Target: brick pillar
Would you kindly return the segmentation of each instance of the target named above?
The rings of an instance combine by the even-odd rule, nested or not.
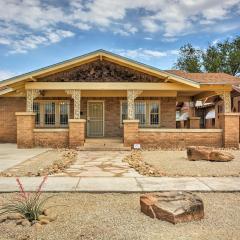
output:
[[[138,133],[139,125],[139,120],[125,120],[123,121],[124,125],[124,134],[123,132],[124,138],[124,146],[130,147],[128,146],[133,146],[133,144],[138,143],[139,143]]]
[[[200,117],[189,117],[189,128],[192,129],[199,129],[200,127]]]
[[[223,130],[223,146],[226,148],[234,148],[239,149],[239,118],[240,114],[238,113],[221,113],[220,115],[219,113],[220,119],[220,126]]]
[[[184,120],[181,120],[180,123],[180,128],[185,128]]]
[[[84,119],[70,119],[69,122],[69,147],[72,148],[77,148],[75,147],[83,146],[85,141],[85,126],[86,120]]]
[[[16,115],[17,123],[17,144],[18,148],[30,148],[34,147],[34,135],[33,130],[35,126],[35,116],[36,114],[32,112],[16,112],[15,115]]]

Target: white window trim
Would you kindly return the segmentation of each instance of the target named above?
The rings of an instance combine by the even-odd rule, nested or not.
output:
[[[60,102],[66,102],[68,107],[68,119],[70,119],[70,101],[68,100],[54,100],[48,99],[50,100],[34,100],[34,103],[39,103],[40,105],[39,110],[40,108],[40,124],[34,126],[37,128],[67,128],[68,126],[68,124],[64,125],[61,125],[60,122]],[[55,124],[49,125],[45,124],[45,120],[44,118],[45,114],[44,105],[46,102],[53,103],[55,103]]]
[[[146,100],[142,99],[144,100],[136,100],[133,102],[144,102],[145,104],[145,110],[146,122],[148,122],[144,125],[139,125],[139,127],[145,128],[149,127],[149,128],[153,127],[154,128],[159,128],[161,125],[161,100]],[[151,116],[149,107],[150,103],[158,103],[159,105],[159,114],[158,112],[159,120],[159,124],[150,124]],[[122,103],[125,102],[126,104],[127,100],[120,100],[120,127],[123,127],[122,120]]]

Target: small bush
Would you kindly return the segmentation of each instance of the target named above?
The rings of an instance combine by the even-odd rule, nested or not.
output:
[[[23,185],[18,177],[16,180],[19,188],[19,192],[16,197],[9,201],[9,203],[4,204],[0,209],[0,215],[4,214],[17,213],[21,214],[24,217],[30,221],[33,221],[38,219],[39,215],[43,214],[44,207],[49,198],[53,197],[54,196],[45,197],[45,198],[41,196],[42,192],[42,188],[44,184],[47,180],[47,176],[45,176],[35,192],[31,193],[27,193],[24,189]]]

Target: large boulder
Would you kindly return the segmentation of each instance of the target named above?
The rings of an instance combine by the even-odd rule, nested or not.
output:
[[[223,162],[230,161],[234,159],[234,157],[231,153],[219,151],[214,150],[216,151],[212,151],[209,156],[209,160],[212,161],[221,161]]]
[[[160,193],[155,193],[145,194],[140,197],[140,201],[141,211],[145,214],[152,218],[155,218],[173,223],[174,224],[183,222],[187,222],[195,220],[201,220],[204,216],[204,207],[203,202],[200,197],[194,194],[187,192],[162,192]]]
[[[217,150],[213,150],[212,148],[208,147],[199,147],[201,146],[195,147],[192,146],[187,148],[187,154],[188,160],[193,161],[201,160],[214,161],[218,161],[225,162],[230,161],[234,159],[234,156],[230,153]]]
[[[207,160],[209,159],[209,155],[212,149],[205,147],[196,147],[190,146],[192,147],[187,147],[187,154],[188,160],[194,161],[199,160]]]

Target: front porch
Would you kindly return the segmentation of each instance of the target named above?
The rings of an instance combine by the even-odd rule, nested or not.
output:
[[[200,118],[195,116],[194,105],[194,101],[199,100],[203,93],[200,94],[198,89],[193,88],[187,91],[167,90],[163,90],[168,86],[160,84],[161,90],[152,90],[160,86],[153,83],[142,86],[140,83],[133,86],[138,90],[127,89],[129,84],[120,85],[113,83],[104,84],[98,86],[99,90],[93,90],[91,84],[86,87],[83,83],[74,84],[75,89],[63,89],[66,88],[71,88],[73,84],[58,83],[58,87],[54,84],[37,82],[39,83],[26,83],[27,101],[27,112],[16,113],[17,117],[17,143],[20,148],[38,146],[49,147],[61,147],[80,148],[85,145],[86,139],[95,138],[120,138],[125,147],[131,147],[138,142],[142,146],[163,148],[166,149],[175,149],[184,148],[190,145],[202,145],[216,147],[231,147],[238,148],[239,144],[239,138],[236,133],[236,126],[239,126],[239,115],[235,113],[230,113],[229,100],[229,94],[220,92],[223,96],[225,113],[221,114],[218,128],[208,129],[200,129]],[[192,103],[187,126],[177,124],[176,119],[176,106],[179,101],[187,101]],[[173,84],[172,88],[185,88]],[[148,87],[149,90],[140,90],[139,88]],[[100,90],[100,88],[111,88],[111,90]],[[208,91],[205,91],[204,97]]]

